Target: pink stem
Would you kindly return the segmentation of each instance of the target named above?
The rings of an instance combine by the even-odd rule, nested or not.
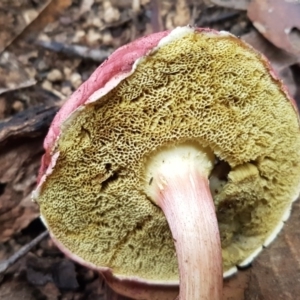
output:
[[[157,185],[157,202],[163,210],[169,224],[175,244],[179,266],[180,280],[180,289],[179,300],[217,300],[222,298],[222,286],[223,282],[222,269],[222,259],[219,233],[214,204],[210,192],[207,178],[201,176],[200,172],[193,167],[187,166],[186,170],[179,168],[179,172],[161,172],[159,178],[160,184]]]

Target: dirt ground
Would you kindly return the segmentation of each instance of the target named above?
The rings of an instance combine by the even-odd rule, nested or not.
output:
[[[228,31],[240,37],[265,54],[295,99],[300,105],[300,1],[216,0],[118,0],[0,0],[0,262],[5,260],[46,230],[39,219],[38,207],[30,200],[30,193],[34,189],[43,149],[43,140],[53,117],[64,102],[90,75],[115,49],[146,34],[188,24]],[[7,300],[22,299],[53,300],[57,299],[66,300],[111,300],[115,297],[98,274],[79,265],[66,258],[55,246],[49,237],[45,237],[39,244],[0,275],[0,299]],[[277,239],[247,268],[225,281],[224,300],[300,299],[300,238],[300,202],[295,202],[291,216]]]

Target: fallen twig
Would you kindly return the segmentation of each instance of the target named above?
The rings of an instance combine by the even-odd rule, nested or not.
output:
[[[84,59],[89,59],[98,62],[102,62],[111,54],[112,50],[96,49],[91,49],[87,47],[79,45],[68,45],[52,41],[48,42],[49,41],[36,40],[35,44],[44,48],[51,51],[61,53],[72,56],[75,56]]]
[[[36,18],[24,28],[24,29],[5,45],[3,49],[0,49],[0,54],[11,47],[19,41],[25,39],[23,38],[31,39],[35,37],[35,34],[45,27],[49,23],[53,22],[61,12],[65,10],[69,5],[73,2],[69,0],[50,0],[42,9]]]
[[[18,85],[13,87],[5,88],[0,88],[0,95],[4,93],[14,91],[25,88],[30,87],[36,84],[36,80],[32,79],[30,79],[26,81],[21,83]]]
[[[34,247],[38,244],[47,236],[48,236],[48,231],[45,231],[42,233],[30,242],[21,248],[15,253],[6,260],[0,262],[0,274],[4,273],[8,268],[14,264],[21,258],[25,255]]]
[[[207,26],[209,26],[216,23],[223,22],[224,22],[233,18],[235,18],[239,16],[240,14],[240,12],[232,11],[226,12],[228,11],[224,12],[223,12],[215,16],[216,15],[207,15],[196,24],[200,27]]]
[[[43,103],[39,105],[34,106],[16,114],[12,117],[5,120],[0,121],[0,144],[2,150],[6,144],[12,140],[16,140],[18,138],[31,137],[35,137],[39,136],[44,135],[50,124],[55,114],[58,110],[61,104],[59,102],[47,105]]]

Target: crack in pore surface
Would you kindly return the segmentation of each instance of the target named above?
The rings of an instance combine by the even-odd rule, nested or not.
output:
[[[127,233],[124,238],[119,241],[116,245],[115,248],[117,250],[114,250],[112,255],[110,259],[109,260],[108,265],[112,265],[118,254],[121,250],[121,246],[126,244],[130,239],[130,237],[134,235],[137,231],[137,230],[142,231],[143,231],[143,229],[148,222],[152,221],[153,217],[150,215],[149,216],[140,222],[137,223],[135,228]]]

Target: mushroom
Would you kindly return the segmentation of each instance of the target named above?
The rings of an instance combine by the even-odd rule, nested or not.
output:
[[[229,276],[237,271],[237,267],[249,264],[276,236],[289,216],[292,203],[298,196],[300,189],[300,142],[299,121],[295,104],[265,58],[251,47],[229,33],[186,26],[147,36],[121,48],[111,55],[69,99],[54,119],[44,144],[46,152],[43,158],[37,186],[32,198],[39,204],[42,218],[52,237],[61,250],[79,263],[100,271],[111,286],[120,293],[138,299],[175,299],[176,288],[180,284],[180,300],[221,299],[222,289],[222,275]]]

